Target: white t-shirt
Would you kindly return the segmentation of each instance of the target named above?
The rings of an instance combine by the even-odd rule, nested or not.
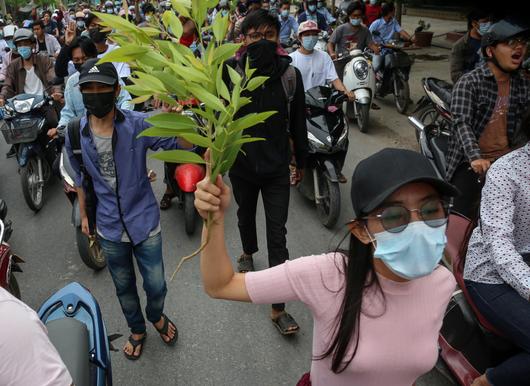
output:
[[[57,351],[48,338],[46,328],[42,323],[35,312],[19,300],[14,297],[4,289],[0,287],[0,359],[0,385],[5,386],[70,386],[73,382],[69,373]]]
[[[44,95],[44,87],[42,81],[40,80],[35,72],[35,67],[33,66],[28,70],[26,70],[26,73],[24,89],[24,93],[29,94]]]
[[[127,63],[117,62],[112,62],[115,67],[119,77],[122,78],[126,78],[130,76],[130,68],[128,64]],[[99,58],[103,57],[105,54],[110,52],[118,48],[119,48],[119,46],[115,44],[108,44],[108,47],[106,51],[102,53],[97,56]]]
[[[324,86],[328,83],[338,79],[337,73],[331,57],[325,52],[318,50],[314,50],[311,54],[305,55],[298,50],[290,54],[292,60],[291,64],[299,69],[303,79],[304,87],[304,91],[317,86]]]

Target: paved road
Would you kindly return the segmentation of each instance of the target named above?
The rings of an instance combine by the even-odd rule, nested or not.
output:
[[[281,338],[268,319],[269,307],[210,300],[202,291],[197,260],[187,264],[169,286],[165,312],[174,319],[180,330],[180,341],[174,349],[165,347],[152,327],[147,327],[149,335],[141,361],[129,363],[120,352],[112,355],[115,385],[294,385],[302,373],[309,369],[312,333],[312,323],[309,312],[300,304],[289,304],[288,309],[296,318],[302,328],[300,334],[292,339]],[[63,194],[61,185],[57,180],[47,189],[45,206],[37,215],[30,211],[23,200],[15,159],[5,160],[3,156],[8,149],[4,141],[0,139],[0,196],[8,202],[9,216],[14,222],[14,231],[11,241],[14,251],[26,259],[23,273],[18,276],[23,298],[31,307],[36,308],[52,293],[74,279],[88,287],[99,300],[109,333],[128,334],[108,271],[94,273],[83,265],[76,251],[74,231],[70,224],[70,206]],[[313,206],[293,190],[288,225],[288,247],[293,258],[334,249],[346,230],[341,225],[352,217],[348,183],[342,186],[342,212],[337,228],[328,230],[321,226]],[[372,112],[372,125],[368,134],[361,134],[353,124],[350,131],[350,147],[344,174],[350,177],[357,162],[383,147],[415,147],[414,135],[404,116],[397,114],[390,96],[378,102],[383,109]],[[168,276],[177,264],[178,258],[194,250],[199,245],[199,232],[191,238],[185,234],[181,210],[174,206],[160,217],[163,231],[165,263]],[[415,102],[421,95],[419,80],[427,74],[447,78],[448,60],[436,62],[416,62],[411,80],[412,98]],[[233,205],[227,218],[227,246],[234,257],[241,253]],[[416,384],[420,386],[442,386],[448,384],[436,374],[429,374]],[[265,248],[264,219],[261,210],[258,216],[260,245]],[[266,252],[263,248],[257,255],[256,266],[261,269],[266,267]],[[163,185],[160,178],[154,185],[157,196],[162,197]],[[161,164],[150,161],[151,166],[162,176]],[[121,348],[124,338],[116,343]]]

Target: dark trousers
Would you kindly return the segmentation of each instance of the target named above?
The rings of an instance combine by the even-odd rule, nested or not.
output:
[[[159,233],[134,246],[128,242],[113,242],[100,237],[99,241],[107,261],[107,265],[111,274],[121,306],[123,312],[132,333],[141,334],[146,331],[146,327],[140,304],[136,283],[136,276],[133,261],[134,254],[143,282],[143,287],[147,296],[146,315],[148,320],[152,323],[158,322],[161,318],[164,306],[165,297],[167,292],[162,254],[162,243],[161,234]]]
[[[256,220],[257,199],[261,191],[266,220],[266,235],[269,263],[270,267],[280,265],[290,258],[286,244],[286,224],[288,216],[288,211],[290,192],[290,186],[289,175],[274,178],[250,180],[230,174],[233,192],[238,208],[237,212],[238,220],[238,225],[244,254],[251,255],[258,251]],[[273,308],[280,311],[285,308],[285,304],[274,304]]]
[[[453,210],[464,215],[474,221],[478,216],[480,208],[480,203],[481,191],[483,184],[479,180],[479,175],[472,170],[469,163],[464,163],[458,166],[452,178],[451,183],[457,187],[460,192],[460,195],[454,198],[453,205]],[[481,181],[484,178],[480,178]]]
[[[530,300],[524,298],[510,286],[506,284],[485,284],[466,281],[466,287],[476,306],[488,321],[500,331],[514,344],[523,349],[520,353],[508,359],[496,367],[486,371],[486,377],[493,386],[528,386],[530,381]]]

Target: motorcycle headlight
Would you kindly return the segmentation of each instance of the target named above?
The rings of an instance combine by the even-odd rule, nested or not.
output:
[[[308,140],[313,144],[315,148],[324,149],[328,148],[327,147],[323,142],[318,139],[315,135],[308,131]]]
[[[364,61],[359,61],[354,64],[354,71],[356,76],[359,80],[363,80],[367,78],[369,69],[368,64]]]
[[[15,100],[14,103],[14,107],[15,111],[22,114],[26,113],[30,111],[34,100],[34,98],[28,98],[30,99],[22,100]]]

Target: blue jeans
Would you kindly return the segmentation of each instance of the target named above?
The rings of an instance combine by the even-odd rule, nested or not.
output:
[[[530,381],[530,304],[529,299],[525,299],[508,284],[486,284],[468,281],[466,279],[466,287],[476,306],[488,321],[500,331],[514,344],[521,348],[521,352],[508,359],[496,367],[486,370],[486,377],[493,386],[528,386]]]
[[[161,318],[164,306],[165,296],[167,292],[162,254],[162,243],[161,234],[159,233],[135,246],[126,242],[113,242],[100,237],[100,244],[107,260],[107,264],[112,277],[121,306],[131,332],[135,334],[143,334],[146,329],[145,321],[143,316],[137,291],[136,278],[133,261],[133,253],[143,280],[143,287],[147,296],[146,316],[151,323],[157,323]]]

